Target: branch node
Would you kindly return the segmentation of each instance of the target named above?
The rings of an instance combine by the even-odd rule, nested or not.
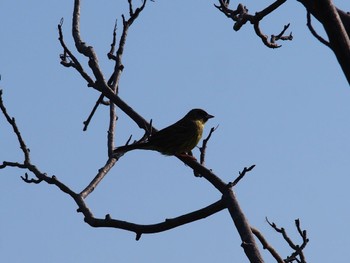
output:
[[[42,179],[38,178],[39,179],[29,178],[29,177],[28,173],[25,173],[25,176],[21,176],[21,178],[24,182],[29,183],[40,184],[38,183],[42,182]]]
[[[141,237],[142,233],[141,232],[137,232],[136,235],[136,239],[135,237],[136,241],[139,241]]]
[[[110,214],[106,214],[105,216],[105,220],[111,220],[112,219]]]

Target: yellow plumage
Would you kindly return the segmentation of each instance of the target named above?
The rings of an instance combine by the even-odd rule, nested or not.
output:
[[[176,155],[190,152],[198,143],[202,136],[204,125],[207,120],[214,117],[201,109],[191,109],[182,119],[171,125],[155,133],[149,137],[147,141],[119,147],[114,150],[114,154],[120,153],[124,153],[131,150],[137,149],[154,150],[159,152],[165,155]]]

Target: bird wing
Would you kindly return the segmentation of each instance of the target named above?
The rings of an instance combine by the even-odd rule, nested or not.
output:
[[[197,139],[197,128],[195,123],[191,121],[183,120],[183,119],[157,132],[149,138],[149,144],[154,146],[155,150],[157,150],[165,154],[170,155],[177,154],[181,152],[185,152],[191,150],[195,146],[189,147],[194,143],[192,141]],[[190,147],[191,149],[186,149]]]

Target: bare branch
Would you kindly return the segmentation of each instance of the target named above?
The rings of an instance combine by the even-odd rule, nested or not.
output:
[[[37,179],[29,179],[28,175],[23,178],[28,182],[42,181],[56,186],[63,192],[69,195],[76,203],[78,207],[77,211],[83,213],[85,222],[94,227],[107,227],[118,228],[136,232],[136,238],[139,239],[143,233],[154,233],[167,230],[205,217],[227,208],[236,227],[240,236],[244,251],[251,262],[263,262],[248,221],[242,211],[233,190],[215,174],[210,170],[206,168],[195,160],[184,156],[176,156],[182,161],[212,184],[222,195],[222,199],[206,207],[193,212],[172,219],[168,219],[161,223],[150,225],[141,225],[114,219],[108,215],[103,219],[95,218],[93,214],[85,203],[85,199],[97,186],[110,170],[116,160],[110,158],[86,188],[79,194],[75,192],[59,180],[54,176],[50,177],[40,171],[33,165],[29,162],[29,150],[28,153],[28,161],[23,164],[4,162],[0,167],[14,166],[19,168],[26,169],[33,173]],[[130,18],[126,19],[124,15],[122,16],[123,22],[123,31],[120,38],[119,45],[116,56],[111,58],[115,62],[114,71],[107,82],[100,68],[97,56],[93,48],[82,41],[80,33],[80,0],[75,0],[73,16],[72,33],[77,51],[85,56],[88,60],[88,64],[93,73],[92,77],[86,74],[79,62],[65,44],[63,40],[62,27],[62,23],[58,26],[59,30],[59,39],[63,49],[63,54],[61,58],[63,65],[75,68],[83,77],[87,81],[88,85],[101,92],[101,103],[104,96],[110,100],[110,120],[108,134],[108,143],[109,157],[113,146],[113,139],[116,116],[113,103],[128,115],[141,128],[146,131],[156,131],[157,130],[118,96],[118,86],[120,77],[123,67],[121,58],[123,54],[127,33],[129,28],[145,7],[146,1],[139,7],[135,9],[132,5],[132,1],[128,0]],[[250,17],[255,17],[248,14],[244,15],[248,10],[241,8],[242,12],[242,17],[238,12],[237,16],[240,20],[237,25],[246,23]],[[113,34],[113,39],[110,53],[114,53],[114,48],[116,40],[116,25]],[[249,168],[248,168],[241,173],[245,174]]]
[[[275,35],[271,35],[271,39],[270,42],[273,43],[274,43],[279,40],[283,40],[283,41],[287,40],[291,40],[293,39],[292,32],[288,35],[284,35],[285,31],[289,28],[290,24],[286,24],[288,25],[285,25],[283,31],[282,29],[281,33],[276,36]]]
[[[245,167],[244,168],[242,172],[239,172],[239,176],[232,182],[228,183],[228,187],[232,188],[233,187],[238,184],[238,183],[246,174],[247,173],[251,171],[253,168],[254,170],[255,165],[251,165],[249,168]]]
[[[86,131],[90,122],[98,107],[102,102],[104,97],[104,96],[102,93],[96,102],[94,106],[87,119],[82,123],[84,124],[83,131]]]
[[[29,149],[26,145],[17,126],[15,119],[16,118],[11,118],[7,112],[7,110],[5,106],[4,105],[2,97],[3,92],[4,91],[0,90],[0,108],[4,115],[7,121],[12,127],[13,130],[16,135],[21,148],[24,155],[24,163],[30,163],[30,158],[29,154],[30,150]]]
[[[245,253],[251,262],[263,262],[262,258],[258,249],[252,232],[251,231],[248,221],[245,216],[232,189],[216,175],[210,170],[199,164],[196,160],[182,156],[176,156],[198,174],[199,174],[212,184],[216,188],[223,194],[223,200],[224,200],[236,227],[242,241],[242,248],[244,249]]]
[[[75,69],[81,74],[88,83],[88,86],[94,88],[99,91],[123,111],[142,129],[146,130],[150,127],[147,121],[120,98],[116,93],[116,88],[118,84],[120,73],[122,69],[121,61],[118,57],[118,53],[120,55],[123,53],[127,30],[139,15],[144,8],[147,1],[144,1],[142,5],[133,12],[133,16],[127,21],[123,15],[123,23],[124,27],[117,54],[115,70],[107,84],[99,65],[97,56],[94,50],[91,46],[87,46],[85,42],[82,41],[80,34],[80,0],[75,0],[74,3],[72,33],[77,50],[89,59],[88,63],[94,75],[96,80],[92,80],[84,71],[80,64],[66,46],[63,41],[61,25],[59,25],[60,40],[61,44],[64,49],[64,53],[67,54],[72,61]],[[62,58],[66,57],[63,53]]]
[[[94,178],[89,184],[82,192],[81,190],[80,196],[85,199],[90,193],[94,191],[94,190],[103,179],[113,167],[116,162],[116,159],[113,158],[109,158],[106,163],[102,168],[100,168],[97,174]]]
[[[241,4],[238,4],[236,10],[228,9],[229,1],[219,0],[220,5],[214,5],[217,9],[235,22],[233,28],[236,31],[240,30],[241,27],[248,22],[253,24],[256,35],[259,36],[265,45],[270,48],[278,48],[281,46],[275,43],[275,42],[279,40],[293,40],[292,34],[287,36],[283,36],[284,33],[289,26],[289,24],[285,26],[281,33],[276,36],[271,34],[271,41],[268,40],[268,36],[264,34],[260,28],[260,21],[279,7],[287,1],[285,0],[277,0],[273,3],[261,11],[257,12],[253,15],[249,14],[247,8]]]
[[[108,58],[112,60],[116,60],[116,56],[114,55],[116,43],[116,39],[117,25],[117,21],[116,19],[113,31],[113,37],[111,45],[111,48],[107,55]]]
[[[199,147],[200,153],[200,164],[203,165],[204,165],[205,161],[205,156],[206,152],[207,144],[211,137],[213,133],[219,126],[219,124],[217,127],[213,127],[211,128],[209,133],[207,137],[207,138],[204,139],[202,143],[202,147]]]
[[[294,251],[293,253],[284,260],[284,262],[291,262],[295,261],[303,263],[306,263],[305,257],[303,251],[309,241],[306,230],[301,230],[300,225],[300,220],[298,219],[295,220],[295,224],[297,228],[299,234],[302,238],[302,242],[303,241],[301,245],[296,245],[290,238],[286,232],[284,228],[278,228],[276,224],[272,222],[272,224],[266,217],[266,220],[268,223],[274,230],[282,235],[284,239],[288,244]]]
[[[27,183],[31,183],[38,184],[43,181],[43,180],[39,178],[40,179],[30,178],[29,179],[28,173],[25,173],[25,174],[24,178],[22,175],[21,178],[22,180]]]
[[[27,172],[22,179],[27,183],[36,183],[45,182],[56,186],[63,192],[72,197],[78,206],[77,211],[83,213],[85,217],[84,220],[90,225],[94,227],[107,227],[124,229],[135,232],[138,238],[144,233],[154,233],[164,231],[170,229],[192,222],[202,219],[218,212],[226,208],[226,202],[220,200],[208,206],[190,213],[171,219],[167,219],[161,223],[150,225],[140,225],[119,220],[111,219],[110,215],[103,219],[99,219],[95,218],[90,210],[87,206],[84,200],[96,187],[99,183],[114,165],[115,160],[111,158],[87,187],[79,194],[76,193],[63,183],[58,180],[56,176],[49,177],[44,173],[39,170],[36,166],[31,164],[28,151],[28,158],[26,158],[26,162],[22,164],[15,162],[4,162],[0,165],[0,169],[8,167],[16,167],[28,170],[35,175],[36,179],[32,178],[30,180]],[[8,121],[13,127],[20,143],[26,149],[24,142],[16,125],[9,116],[3,104],[2,99],[0,95],[0,106],[3,113]]]
[[[137,241],[142,236],[140,235],[145,234],[158,233],[184,225],[205,218],[222,210],[226,208],[223,200],[218,200],[220,201],[215,202],[210,205],[203,208],[190,213],[186,214],[173,218],[167,219],[163,222],[159,223],[146,225],[131,223],[130,222],[112,219],[110,215],[106,215],[105,219],[98,219],[93,217],[91,213],[85,213],[82,211],[78,211],[84,213],[85,217],[84,221],[93,227],[103,227],[116,228],[125,230],[135,232]]]
[[[285,262],[282,258],[277,252],[267,241],[260,231],[258,229],[251,227],[253,233],[258,239],[262,245],[264,250],[265,249],[268,250],[273,257],[275,258],[278,263],[285,263]]]
[[[68,48],[65,43],[64,41],[62,29],[63,22],[62,18],[59,24],[58,23],[59,41],[63,49],[64,53],[60,55],[61,60],[61,64],[66,67],[72,67],[76,69],[80,74],[87,82],[89,86],[93,86],[94,81],[92,79],[84,70],[82,66],[78,60]]]
[[[336,56],[339,63],[347,79],[348,83],[350,83],[350,69],[349,65],[350,57],[350,19],[349,15],[336,8],[331,0],[318,0],[316,6],[313,1],[297,0],[305,6],[306,10],[312,14],[323,26],[326,32],[330,46],[332,50]]]
[[[330,48],[330,43],[323,38],[319,35],[318,35],[316,31],[313,27],[311,21],[311,14],[308,10],[307,13],[307,26],[314,37],[318,40],[323,44]]]
[[[108,82],[109,86],[117,93],[117,86],[118,86],[121,73],[124,68],[122,62],[122,58],[126,42],[126,38],[130,27],[133,23],[138,17],[143,10],[146,4],[147,0],[144,0],[140,8],[136,8],[136,11],[133,10],[132,1],[128,0],[129,6],[129,11],[130,17],[127,21],[124,15],[122,15],[123,25],[123,29],[122,34],[120,38],[119,46],[115,57],[112,53],[114,51],[114,47],[116,43],[116,34],[117,24],[115,24],[113,35],[113,40],[111,45],[111,49],[108,55],[109,58],[115,60],[115,64],[114,71],[111,76]]]

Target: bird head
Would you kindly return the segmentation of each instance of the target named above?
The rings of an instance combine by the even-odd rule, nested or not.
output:
[[[185,117],[187,119],[195,121],[201,121],[203,124],[207,122],[207,120],[214,117],[214,116],[209,114],[205,111],[201,109],[193,109],[187,113]]]

